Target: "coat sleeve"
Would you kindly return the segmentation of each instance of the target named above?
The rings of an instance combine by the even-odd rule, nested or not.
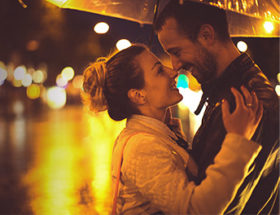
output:
[[[158,138],[151,136],[139,138],[132,138],[133,144],[129,144],[124,153],[124,159],[122,167],[123,176],[131,182],[135,184],[141,194],[154,205],[167,214],[220,214],[224,209],[233,196],[245,175],[251,162],[252,162],[261,148],[258,144],[251,142],[240,136],[233,134],[227,134],[221,150],[216,157],[214,164],[207,169],[207,176],[203,182],[197,186],[192,182],[189,181],[185,173],[184,166],[180,165],[179,156],[170,148],[159,142]]]

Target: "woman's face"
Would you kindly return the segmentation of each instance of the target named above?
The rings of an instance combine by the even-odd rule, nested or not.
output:
[[[177,77],[178,73],[171,69],[162,65],[158,58],[150,52],[151,51],[146,50],[139,55],[136,59],[139,63],[144,73],[144,77],[145,85],[143,89],[145,92],[145,97],[146,101],[150,108],[154,110],[165,109],[170,106],[177,104],[183,98],[176,86],[176,82],[175,78]]]

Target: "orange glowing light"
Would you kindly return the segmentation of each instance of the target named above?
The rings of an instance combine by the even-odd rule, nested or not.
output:
[[[89,150],[93,159],[92,162],[92,179],[93,177],[92,185],[93,193],[95,200],[94,209],[100,214],[109,215],[111,212],[112,197],[111,182],[111,159],[112,149],[115,139],[120,132],[125,126],[125,121],[117,122],[111,120],[106,112],[105,112],[92,116],[88,114],[85,116],[88,121],[90,131],[90,135],[88,140],[90,145],[90,149]]]
[[[47,1],[60,7],[68,1],[69,0],[47,0]]]
[[[75,75],[75,79],[74,77],[72,84],[73,82],[73,87],[78,89],[82,89],[83,81],[83,76],[81,75],[77,75],[76,77]]]
[[[82,170],[81,165],[83,152],[78,137],[74,135],[79,127],[76,126],[76,122],[72,119],[69,123],[66,119],[70,117],[67,113],[61,116],[61,113],[56,114],[51,118],[47,118],[52,122],[47,124],[38,124],[42,127],[38,130],[45,130],[42,134],[34,136],[34,142],[37,142],[34,147],[34,151],[36,155],[33,161],[33,166],[23,178],[23,183],[27,185],[30,198],[30,204],[34,215],[41,215],[64,214],[62,215],[89,214],[83,212],[83,206],[79,204],[81,201],[79,191],[83,185],[84,178],[81,177],[86,170]]]
[[[265,23],[264,21],[263,27],[264,27],[266,32],[269,33],[270,33],[274,30],[274,26],[272,22],[268,21],[266,21]]]

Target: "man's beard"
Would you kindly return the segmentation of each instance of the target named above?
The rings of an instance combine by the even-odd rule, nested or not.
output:
[[[199,59],[197,60],[198,64],[196,69],[197,69],[200,75],[199,79],[200,84],[202,84],[216,78],[217,72],[217,62],[215,58],[212,53],[211,53],[206,49],[200,45],[199,46],[199,53],[198,57]]]

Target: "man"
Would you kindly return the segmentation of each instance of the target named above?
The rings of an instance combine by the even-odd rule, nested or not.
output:
[[[195,78],[200,82],[203,91],[203,95],[200,103],[195,113],[198,114],[206,103],[206,108],[201,125],[194,138],[192,154],[199,167],[199,174],[195,181],[199,184],[205,177],[207,167],[213,163],[213,159],[220,149],[223,140],[225,136],[225,129],[222,122],[220,102],[224,99],[229,100],[232,110],[235,107],[234,100],[230,92],[231,87],[239,88],[243,85],[247,87],[250,91],[254,91],[263,103],[264,109],[264,114],[261,122],[253,138],[253,139],[264,147],[250,168],[250,173],[246,178],[232,201],[225,212],[225,214],[271,214],[278,213],[279,203],[278,189],[279,183],[279,105],[277,95],[268,80],[259,68],[247,54],[241,54],[235,46],[229,35],[225,11],[217,7],[195,2],[185,1],[180,4],[178,0],[171,0],[161,12],[154,24],[155,31],[161,44],[165,50],[170,56],[172,64],[175,70],[184,69],[190,71]],[[249,108],[252,104],[248,103]]]

